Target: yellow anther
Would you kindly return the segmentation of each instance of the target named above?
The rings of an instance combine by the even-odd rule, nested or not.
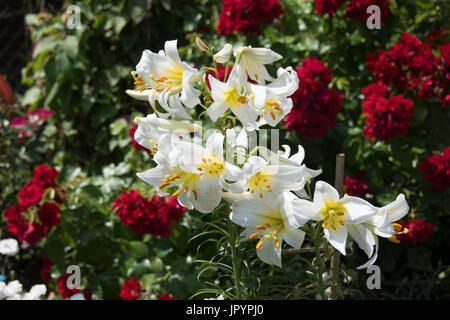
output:
[[[258,225],[257,227],[256,225],[256,229],[261,230],[265,230],[266,228],[266,227],[262,225]]]
[[[397,235],[393,235],[392,237],[388,239],[390,241],[394,243],[399,244],[400,242],[400,240],[395,236]]]
[[[392,223],[392,225],[394,229],[395,232],[398,233],[402,231],[403,230],[403,226],[398,223]]]
[[[271,224],[269,223],[265,223],[265,227],[266,225],[269,229],[271,226]]]
[[[331,225],[332,229],[336,231],[336,227],[333,225]]]
[[[183,191],[186,193],[189,189],[188,186],[186,186]]]
[[[262,235],[259,233],[254,233],[250,235],[249,239],[251,240],[255,238],[259,237]]]
[[[250,192],[253,193],[256,191],[253,189],[251,189]]]
[[[161,77],[157,79],[156,78],[156,82],[163,82],[168,79],[167,77],[163,76]]]
[[[344,212],[338,212],[337,215],[339,216],[343,216],[344,214]]]
[[[247,102],[248,100],[249,99],[244,96],[239,96],[237,99],[237,101],[241,103],[242,104],[248,103]]]
[[[325,222],[322,224],[322,228],[326,228],[327,226],[327,222]]]
[[[194,195],[195,200],[198,200],[198,195],[196,190],[191,191],[195,194]]]
[[[200,167],[196,168],[200,171],[202,171],[202,168]]]
[[[261,240],[257,243],[256,248],[258,250],[262,247],[263,243],[263,241]]]
[[[173,181],[181,177],[179,175],[175,175],[171,177],[170,176],[170,181]]]
[[[181,192],[181,189],[179,189],[173,193],[172,196],[174,197],[178,196]]]
[[[271,117],[274,121],[275,119],[276,118],[274,113],[272,112],[270,112]]]
[[[328,215],[326,216],[325,216],[324,220],[327,221],[328,220],[330,216]]]
[[[259,193],[259,197],[262,198],[263,198],[263,194],[261,193]]]
[[[167,181],[164,181],[166,182],[161,183],[159,187],[159,188],[163,188],[169,185],[171,183]]]
[[[279,248],[280,246],[280,241],[278,240],[276,240],[276,247]]]
[[[277,230],[273,230],[273,236],[276,236],[277,234]]]
[[[339,220],[339,225],[340,223],[343,227],[344,225],[344,221],[343,220]]]

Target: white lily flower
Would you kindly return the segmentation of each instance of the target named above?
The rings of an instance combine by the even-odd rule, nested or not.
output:
[[[257,116],[258,114],[255,108],[249,104],[249,84],[246,79],[246,75],[244,74],[239,66],[235,66],[229,76],[226,83],[222,82],[210,75],[209,76],[209,80],[211,88],[211,95],[214,101],[208,108],[207,113],[214,122],[229,109],[230,109],[237,118],[245,125],[255,125]]]
[[[229,59],[230,56],[232,52],[232,45],[228,43],[226,43],[220,51],[213,55],[214,62],[215,61],[219,63],[226,63]]]
[[[256,247],[257,251],[257,255],[263,262],[281,267],[281,256],[282,242],[285,241],[294,248],[299,249],[304,241],[305,232],[298,229],[308,221],[299,216],[292,208],[292,204],[296,196],[289,192],[285,192],[280,194],[273,194],[264,198],[254,197],[249,200],[245,200],[237,201],[232,204],[232,211],[229,218],[235,223],[245,228],[241,235],[245,239],[259,239]]]
[[[203,130],[202,129],[201,125],[195,123],[180,121],[170,120],[157,117],[156,114],[150,114],[145,117],[136,117],[134,121],[138,126],[138,127],[134,135],[135,140],[142,146],[148,149],[154,154],[158,149],[160,137],[165,134],[171,134],[176,140],[190,140],[190,133]]]
[[[291,110],[293,106],[292,98],[287,98],[292,95],[298,88],[299,84],[299,80],[296,71],[292,69],[292,66],[285,69],[279,68],[277,72],[277,78],[273,82],[266,86],[250,84],[250,87],[253,94],[255,107],[260,111],[260,115],[264,119],[266,123],[273,127],[277,125]]]
[[[126,90],[126,94],[135,99],[141,101],[148,101],[149,97],[150,94],[152,90],[151,89],[137,90],[140,88],[135,88],[137,89],[128,89]]]
[[[404,217],[409,211],[409,207],[403,194],[397,196],[396,200],[378,209],[377,213],[369,218],[369,219],[361,224],[371,233],[375,240],[375,253],[372,255],[368,255],[370,258],[368,262],[358,267],[357,269],[364,269],[373,264],[376,260],[378,255],[379,243],[378,237],[388,238],[392,242],[398,243],[398,240],[395,234],[407,232],[401,225],[395,222]]]
[[[164,109],[170,114],[174,114],[184,119],[191,119],[182,106],[191,108],[200,103],[199,96],[201,92],[194,88],[194,83],[200,80],[201,75],[196,69],[181,61],[177,49],[177,40],[165,41],[164,51],[161,50],[158,54],[148,50],[144,51],[140,60],[136,67],[136,71],[140,78],[137,84],[149,88],[148,99],[153,108],[158,115],[166,117],[163,113],[157,112],[155,101],[157,100]]]
[[[176,187],[177,189],[171,196],[177,196],[180,204],[189,209],[195,209],[203,213],[208,213],[213,211],[219,204],[222,198],[222,188],[220,184],[222,176],[226,176],[229,168],[233,171],[234,166],[225,163],[223,156],[223,143],[224,137],[219,131],[211,135],[207,140],[205,148],[198,144],[182,141],[174,141],[170,142],[169,138],[164,137],[166,147],[171,149],[164,158],[164,161],[157,162],[158,166],[147,171],[137,174],[141,179],[150,184],[154,185],[162,196],[166,193],[160,192],[162,188]],[[157,159],[159,150],[155,156],[155,162]]]
[[[346,254],[345,248],[348,234],[349,232],[361,248],[372,247],[375,245],[375,240],[369,236],[369,232],[365,232],[359,225],[363,222],[368,220],[371,216],[375,215],[378,210],[368,202],[362,199],[355,197],[346,195],[342,198],[340,198],[337,190],[327,183],[322,181],[317,181],[313,201],[313,202],[301,199],[297,199],[293,205],[294,210],[303,218],[318,221],[323,221],[322,226],[325,237],[332,245],[344,255]],[[361,232],[361,236],[356,235],[356,231]]]
[[[273,79],[269,74],[266,69],[264,65],[266,64],[270,64],[283,58],[282,56],[275,52],[269,49],[265,48],[253,48],[250,46],[241,46],[235,51],[236,60],[243,70],[251,79],[259,83],[264,85],[266,80],[271,82]]]
[[[230,184],[222,180],[222,185],[225,189],[235,193],[241,193],[248,190],[253,194],[258,195],[261,199],[266,194],[283,192],[284,191],[298,191],[303,189],[307,180],[308,171],[306,170],[306,166],[271,164],[263,158],[259,156],[250,156],[242,169],[238,168],[232,178],[228,179],[236,182]]]

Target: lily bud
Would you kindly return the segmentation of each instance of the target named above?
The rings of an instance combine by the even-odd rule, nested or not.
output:
[[[226,63],[228,60],[232,52],[232,45],[228,43],[226,43],[222,49],[213,56],[213,58],[216,62],[221,63]]]
[[[209,51],[209,47],[203,42],[199,36],[196,36],[196,43],[199,48],[203,51]]]

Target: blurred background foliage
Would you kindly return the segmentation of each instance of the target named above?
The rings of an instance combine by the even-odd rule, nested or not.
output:
[[[45,250],[56,266],[51,269],[55,279],[69,264],[78,264],[82,268],[83,282],[100,298],[117,298],[123,280],[135,275],[149,293],[168,292],[179,298],[188,298],[201,289],[206,289],[204,281],[226,289],[228,279],[216,265],[206,269],[210,257],[229,248],[220,248],[220,231],[211,243],[199,246],[206,238],[201,236],[189,242],[190,238],[203,231],[201,220],[209,219],[193,211],[185,214],[168,239],[137,235],[126,226],[111,212],[112,203],[122,190],[138,189],[146,197],[155,192],[136,178],[135,173],[149,168],[150,155],[133,149],[128,132],[135,116],[150,113],[149,104],[132,100],[124,91],[134,86],[131,74],[144,49],[159,51],[166,40],[177,39],[181,58],[198,66],[210,62],[194,43],[198,34],[206,43],[219,49],[226,43],[268,46],[285,57],[273,67],[292,65],[296,69],[307,57],[314,56],[325,62],[334,75],[331,86],[344,94],[343,107],[338,115],[338,124],[322,138],[308,139],[294,132],[283,134],[281,144],[304,145],[308,168],[323,168],[322,180],[333,183],[336,152],[346,152],[346,174],[352,176],[362,170],[373,195],[372,202],[380,206],[394,200],[399,192],[405,193],[411,207],[410,218],[424,217],[435,225],[435,234],[424,244],[413,246],[382,241],[378,262],[383,274],[382,290],[368,290],[365,285],[366,275],[364,271],[353,273],[348,298],[449,298],[450,278],[449,246],[446,237],[450,232],[450,193],[431,190],[416,167],[428,155],[440,152],[450,145],[450,112],[439,104],[439,100],[418,101],[412,93],[404,93],[415,102],[411,128],[407,136],[381,141],[369,141],[363,134],[364,118],[361,114],[362,96],[360,89],[375,81],[366,68],[366,54],[391,47],[406,30],[423,41],[428,32],[448,25],[450,2],[442,0],[391,0],[391,9],[394,13],[384,21],[380,30],[369,30],[365,24],[345,17],[341,10],[332,18],[316,15],[313,0],[281,0],[284,12],[279,22],[264,26],[261,35],[245,35],[237,33],[227,36],[215,33],[223,2],[211,0],[83,0],[63,1],[52,7],[42,1],[34,1],[24,21],[31,38],[31,49],[22,73],[21,84],[14,87],[18,93],[14,104],[2,106],[1,121],[0,164],[1,212],[13,205],[19,190],[32,175],[33,168],[40,163],[53,164],[60,172],[59,182],[69,193],[61,214],[62,222],[38,247],[28,247],[16,262],[16,266],[25,265],[18,274],[26,284],[39,282],[40,258]],[[249,258],[245,267],[249,297],[285,298],[315,298],[314,294],[302,287],[304,263],[297,255],[288,256],[282,271]],[[18,131],[8,125],[12,118],[38,108],[45,108],[56,112],[44,125],[34,128],[30,137],[20,141]],[[69,5],[78,5],[81,15],[81,28],[71,30],[66,27]],[[360,254],[342,259],[350,269],[364,262],[365,255]],[[239,249],[254,255],[253,249],[244,245]],[[2,237],[7,236],[6,226],[2,223]],[[221,258],[225,264],[230,263],[226,255]]]

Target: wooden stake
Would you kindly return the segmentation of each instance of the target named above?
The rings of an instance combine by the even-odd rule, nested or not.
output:
[[[337,293],[337,286],[339,282],[339,273],[340,255],[339,251],[333,248],[331,260],[330,265],[330,270],[333,286],[331,286],[331,293],[330,297],[336,297]],[[336,155],[336,160],[335,183],[335,187],[338,192],[340,197],[343,197],[343,188],[344,180],[345,156],[344,152]]]

